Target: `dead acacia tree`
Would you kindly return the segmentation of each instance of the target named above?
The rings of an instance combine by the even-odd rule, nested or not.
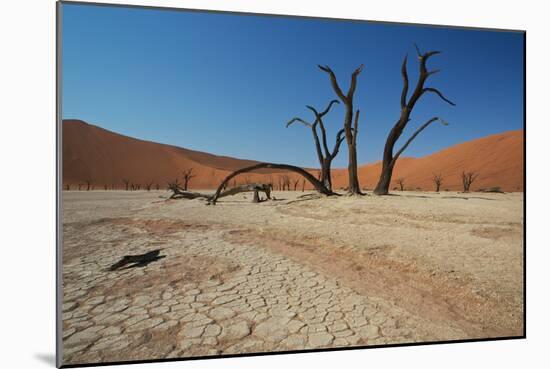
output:
[[[196,176],[193,173],[192,175],[193,168],[189,168],[189,169],[183,171],[183,177],[184,181],[183,186],[184,191],[187,191],[190,180]]]
[[[295,122],[298,122],[311,129],[318,159],[321,168],[320,179],[328,189],[332,189],[331,174],[331,166],[332,162],[337,155],[341,144],[346,138],[342,135],[346,132],[343,128],[337,132],[335,145],[331,151],[328,146],[326,130],[324,125],[323,118],[330,110],[333,104],[339,104],[339,100],[331,100],[324,111],[318,112],[314,107],[307,105],[306,107],[312,111],[315,117],[313,124],[298,117],[295,117],[285,124],[287,128]],[[319,127],[321,134],[321,139],[320,139],[316,128]]]
[[[70,191],[70,184],[66,184],[65,186],[65,190],[68,191]]]
[[[130,186],[130,180],[128,179],[124,179],[122,180],[125,186],[125,190],[128,191]]]
[[[443,179],[442,174],[433,174],[432,179],[435,185],[435,192],[440,192],[440,189],[443,182]]]
[[[148,191],[150,191],[153,184],[153,181],[149,181],[151,182],[146,182],[145,185],[145,189]]]
[[[160,189],[160,185],[157,183],[156,182],[155,189],[158,190]]]
[[[285,191],[290,191],[290,185],[291,181],[289,176],[285,174],[285,175],[282,176],[282,186],[283,186],[282,190]]]
[[[81,189],[83,185],[84,184],[80,183],[78,185],[78,191],[81,191]]]
[[[401,69],[403,81],[403,85],[400,102],[401,110],[400,116],[388,135],[384,149],[382,164],[382,169],[379,180],[373,193],[377,195],[387,195],[394,167],[396,162],[399,157],[416,137],[420,133],[432,123],[437,121],[447,126],[447,122],[437,117],[432,118],[418,128],[398,151],[394,155],[394,146],[402,134],[410,119],[410,115],[419,99],[426,93],[434,93],[445,102],[453,106],[456,105],[444,96],[440,91],[435,88],[424,86],[427,78],[441,70],[435,69],[428,72],[426,64],[429,58],[440,53],[439,51],[432,51],[422,54],[416,45],[415,46],[419,61],[419,77],[413,92],[408,100],[407,97],[409,86],[409,82],[407,70],[407,56],[404,58]]]
[[[218,187],[215,193],[212,197],[210,201],[211,204],[215,204],[221,193],[225,185],[233,178],[243,173],[251,172],[256,170],[265,168],[272,169],[277,169],[289,171],[299,174],[312,184],[316,190],[322,194],[329,196],[334,195],[338,195],[331,190],[325,187],[323,183],[315,178],[315,177],[305,170],[299,167],[285,164],[265,163],[260,163],[258,164],[240,169],[228,175]]]
[[[463,186],[463,192],[469,192],[472,184],[479,175],[479,173],[473,172],[467,172],[463,171],[461,175]]]
[[[104,190],[107,191],[109,187],[108,186],[107,184],[104,184]]]
[[[403,178],[398,178],[397,181],[396,181],[399,186],[400,190],[400,191],[404,191],[405,181],[405,179]]]
[[[297,189],[297,187],[300,181],[300,178],[296,178],[298,179],[294,179],[293,182],[293,190],[296,191]]]
[[[361,193],[358,177],[357,162],[357,154],[356,149],[358,130],[359,110],[354,111],[353,103],[353,99],[357,83],[357,77],[361,72],[363,68],[362,64],[351,74],[351,82],[347,94],[344,94],[339,85],[336,76],[330,67],[318,65],[318,67],[323,71],[329,74],[332,87],[339,99],[345,106],[346,111],[343,126],[348,149],[348,174],[349,178],[348,193],[353,195]],[[353,128],[352,126],[353,120],[354,121]],[[355,120],[353,119],[355,113]]]
[[[305,190],[305,179],[302,179],[302,190],[300,191],[304,192]]]
[[[90,191],[92,188],[92,181],[89,179],[85,181],[87,186],[86,191]]]

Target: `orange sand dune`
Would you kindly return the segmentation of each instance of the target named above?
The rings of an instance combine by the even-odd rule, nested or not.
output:
[[[153,188],[157,183],[164,189],[167,182],[179,177],[181,182],[181,171],[192,167],[196,176],[191,180],[190,188],[216,188],[223,178],[234,170],[258,163],[254,161],[214,155],[163,144],[140,140],[117,134],[79,120],[63,120],[63,184],[72,188],[89,180],[93,183],[96,189],[102,189],[104,185],[123,188],[123,179],[128,179],[131,183],[140,184],[143,189],[146,183],[153,182]],[[444,180],[443,189],[460,190],[460,174],[462,170],[477,171],[481,174],[472,188],[500,186],[504,191],[523,191],[523,131],[519,130],[491,136],[457,145],[422,158],[401,158],[397,164],[394,178],[403,177],[407,188],[432,189],[431,177],[433,173],[442,173]],[[377,163],[359,167],[361,186],[373,189],[378,177],[381,165]],[[254,182],[268,182],[277,183],[282,172],[264,170],[259,174],[242,175],[237,179],[237,183]],[[347,187],[347,174],[345,169],[333,169],[334,188]],[[293,174],[289,175],[293,179],[292,188],[299,177]]]
[[[493,135],[456,145],[427,156],[420,158],[414,158],[404,157],[399,159],[394,170],[392,188],[398,187],[396,181],[399,177],[404,179],[406,189],[434,190],[433,174],[441,174],[443,178],[442,190],[462,190],[462,184],[461,175],[462,171],[479,173],[471,188],[476,190],[484,188],[499,187],[505,191],[524,191],[524,147],[523,130],[516,130]],[[380,174],[381,162],[373,164],[367,164],[359,168],[360,184],[364,187],[371,189],[375,187]],[[334,182],[338,186],[345,187],[347,182],[347,171],[340,171],[334,174]]]

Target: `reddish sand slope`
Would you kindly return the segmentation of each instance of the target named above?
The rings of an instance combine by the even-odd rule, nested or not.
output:
[[[397,162],[393,177],[392,188],[398,187],[396,181],[399,177],[404,179],[406,189],[434,190],[434,184],[432,179],[434,174],[441,174],[443,179],[442,190],[462,190],[461,172],[478,172],[478,176],[471,188],[476,190],[484,188],[499,187],[506,192],[523,191],[524,175],[524,147],[523,130],[517,130],[489,136],[453,146],[422,158],[400,158]],[[364,187],[371,189],[375,187],[380,174],[381,162],[365,165],[359,168],[360,183]],[[345,187],[347,182],[347,171],[341,171],[334,174],[336,186]]]
[[[255,164],[255,161],[230,158],[137,139],[117,134],[79,120],[64,120],[63,125],[63,183],[73,189],[90,179],[96,189],[102,189],[104,185],[122,188],[124,178],[143,187],[150,182],[165,188],[167,182],[179,177],[181,182],[181,171],[192,167],[196,176],[191,180],[190,188],[215,188],[227,174],[236,169]],[[472,188],[499,186],[506,191],[523,191],[523,131],[511,131],[454,146],[434,154],[421,158],[403,158],[398,161],[394,178],[404,177],[406,188],[432,189],[431,180],[432,173],[441,173],[444,178],[443,189],[460,189],[460,174],[462,170],[477,171],[481,174]],[[362,187],[373,188],[380,171],[380,163],[360,166],[360,179]],[[244,175],[237,179],[237,183],[254,182],[258,181],[278,183],[281,172],[262,171],[263,174]],[[335,188],[347,187],[347,172],[342,169],[334,169],[333,174]],[[296,183],[299,190],[302,185],[298,176],[290,174],[292,189]]]

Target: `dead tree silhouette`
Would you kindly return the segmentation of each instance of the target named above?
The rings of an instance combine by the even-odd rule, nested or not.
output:
[[[293,182],[293,190],[296,191],[297,189],[297,187],[300,181],[299,177],[298,179],[294,179]]]
[[[400,191],[404,191],[405,179],[403,178],[398,178],[396,181],[399,186],[400,190]]]
[[[183,177],[184,181],[183,185],[184,191],[187,191],[191,179],[195,177],[195,176],[196,175],[192,174],[193,170],[193,168],[189,168],[189,169],[183,171]]]
[[[358,177],[357,164],[357,153],[356,149],[358,130],[359,110],[354,111],[353,100],[357,84],[357,77],[361,72],[363,68],[362,64],[351,74],[351,82],[347,94],[344,94],[339,85],[336,76],[329,66],[323,66],[319,65],[318,67],[329,75],[331,84],[334,91],[340,100],[345,106],[346,111],[343,126],[348,149],[348,174],[349,178],[348,193],[353,195],[361,193]],[[352,128],[353,119],[354,124]]]
[[[419,99],[426,93],[433,93],[440,97],[443,101],[453,106],[456,105],[444,96],[440,91],[435,88],[429,87],[424,87],[426,80],[432,75],[440,71],[437,69],[430,71],[427,70],[426,63],[429,58],[440,53],[440,51],[432,51],[422,54],[417,46],[415,46],[419,61],[419,75],[417,83],[412,94],[408,100],[407,99],[409,84],[407,69],[407,56],[404,58],[401,69],[403,84],[400,103],[401,107],[401,111],[400,116],[388,135],[384,149],[381,174],[379,180],[373,193],[377,195],[387,195],[396,161],[417,135],[432,123],[438,121],[445,125],[449,124],[438,117],[433,117],[417,129],[401,148],[395,154],[393,153],[394,147],[410,120],[410,115]]]
[[[473,172],[467,172],[463,171],[461,175],[463,186],[463,192],[469,192],[472,184],[479,175],[479,173]]]
[[[435,192],[440,192],[440,189],[443,182],[443,179],[442,174],[433,174],[432,179],[435,185]]]
[[[92,186],[92,181],[89,179],[85,181],[87,186],[86,191],[89,191],[93,189]]]
[[[328,146],[326,130],[324,125],[323,118],[330,110],[333,104],[339,104],[339,100],[331,100],[323,112],[318,112],[314,107],[307,105],[306,107],[313,112],[315,119],[313,124],[298,117],[295,117],[285,124],[287,128],[294,123],[298,122],[311,129],[315,145],[316,152],[321,169],[320,179],[328,189],[332,189],[331,172],[331,166],[332,162],[337,155],[341,144],[345,138],[343,135],[346,130],[343,128],[337,132],[335,145],[331,151]],[[321,134],[321,141],[316,128],[319,127]]]
[[[125,190],[128,191],[129,189],[130,184],[130,180],[128,179],[124,179],[122,180],[125,186]]]

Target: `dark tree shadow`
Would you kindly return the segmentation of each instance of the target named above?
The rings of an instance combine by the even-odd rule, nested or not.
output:
[[[156,249],[158,250],[151,251],[144,254],[132,255],[126,255],[121,258],[118,262],[112,265],[109,269],[111,271],[115,271],[121,269],[126,269],[140,267],[144,267],[153,262],[165,258],[164,254],[159,256],[161,249]]]

